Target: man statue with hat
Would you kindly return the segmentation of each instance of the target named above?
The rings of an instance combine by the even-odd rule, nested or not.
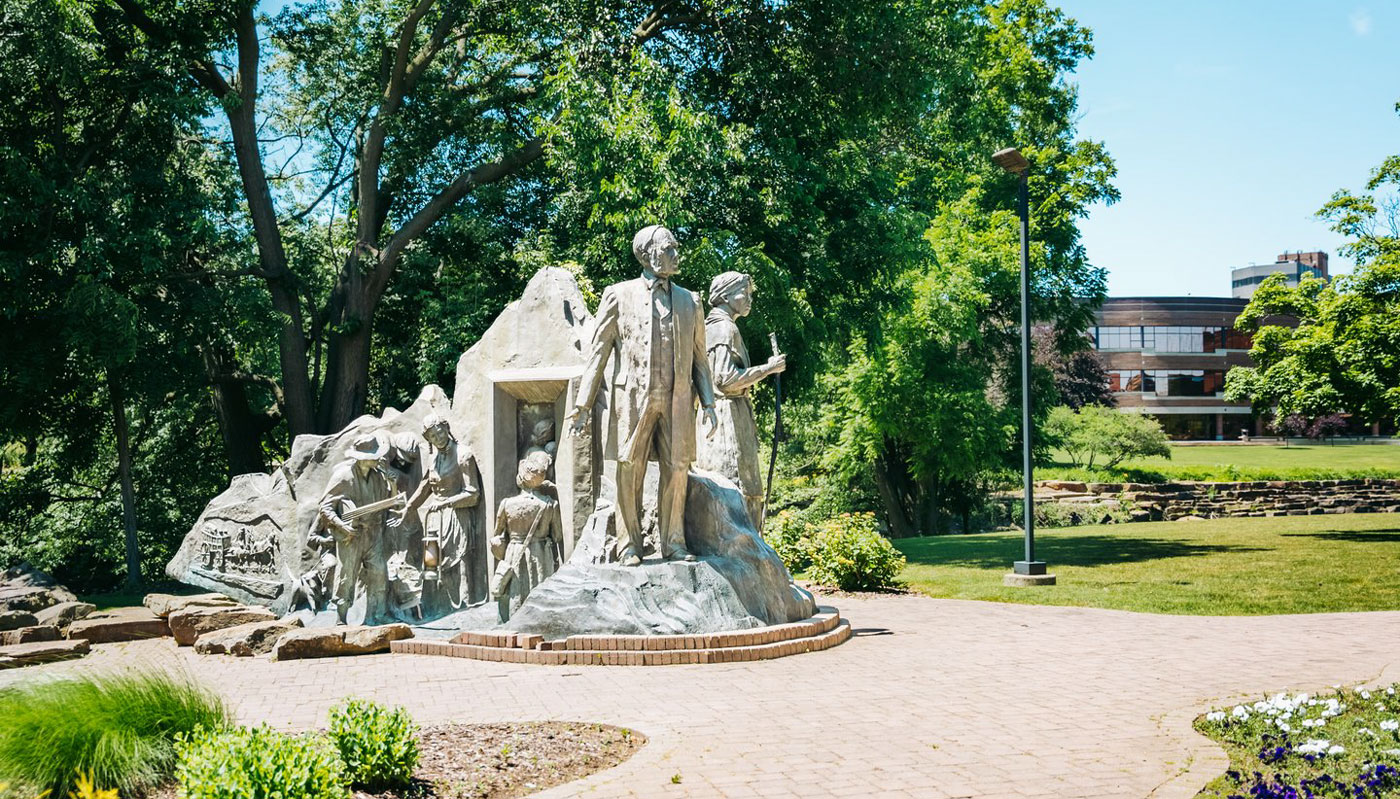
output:
[[[695,401],[698,396],[708,436],[713,434],[716,425],[714,388],[705,346],[705,329],[699,297],[670,281],[679,269],[678,243],[670,230],[655,224],[638,231],[632,242],[633,253],[643,269],[639,278],[608,286],[602,294],[589,354],[571,416],[575,433],[583,430],[611,359],[617,362],[608,397],[609,422],[604,434],[604,456],[617,459],[617,515],[620,563],[630,566],[640,565],[643,546],[641,523],[643,484],[648,461],[655,458],[660,468],[658,500],[658,547],[664,559],[695,560],[685,545],[684,518],[689,467],[696,457]]]
[[[365,624],[376,624],[384,620],[388,587],[386,557],[383,536],[385,509],[363,512],[367,507],[385,503],[395,496],[388,479],[380,470],[380,463],[389,453],[388,445],[372,434],[355,440],[347,451],[345,460],[334,468],[319,507],[319,517],[335,541],[335,555],[338,562],[334,598],[339,623],[345,624],[359,584],[363,583],[366,596]]]

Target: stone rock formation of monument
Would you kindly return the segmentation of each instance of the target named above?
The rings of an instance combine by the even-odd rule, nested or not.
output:
[[[422,507],[411,509],[402,534],[386,521],[412,496],[427,467],[412,460],[430,451],[423,439],[423,420],[435,416],[447,421],[453,438],[474,458],[480,499],[469,509],[475,529],[489,535],[502,502],[517,495],[516,472],[523,457],[542,451],[551,456],[552,490],[562,534],[558,546],[562,567],[533,588],[502,628],[557,637],[581,632],[651,634],[718,632],[801,620],[815,612],[812,596],[794,584],[782,562],[754,528],[742,492],[722,475],[691,470],[685,509],[685,546],[698,560],[665,562],[653,557],[630,569],[615,562],[615,462],[604,460],[600,431],[610,418],[603,391],[592,408],[592,422],[574,434],[566,423],[587,359],[593,319],[572,273],[558,267],[537,271],[521,295],[459,359],[452,399],[439,386],[427,385],[408,408],[363,416],[332,436],[297,436],[290,457],[270,474],[240,475],[203,510],[166,570],[172,578],[286,615],[295,615],[311,627],[335,624],[333,592],[338,566],[319,505],[333,472],[356,444],[370,438],[382,444],[384,477],[393,501],[385,509],[384,539],[415,537],[384,548],[392,572],[401,566],[416,577],[399,588],[422,591],[422,603],[387,602],[401,621],[416,625],[439,617],[481,629],[496,622],[495,604],[483,595],[474,609],[459,610],[435,597],[436,584],[424,579]],[[656,469],[653,464],[644,501],[652,528],[655,523]],[[346,622],[363,624],[367,602],[362,585]],[[480,563],[482,574],[492,575],[496,562]],[[555,441],[540,440],[558,430]]]

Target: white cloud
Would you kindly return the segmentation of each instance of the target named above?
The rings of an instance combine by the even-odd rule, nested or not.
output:
[[[1366,36],[1371,33],[1373,25],[1373,19],[1369,11],[1364,8],[1359,8],[1350,14],[1349,21],[1351,27],[1354,33],[1358,36]]]

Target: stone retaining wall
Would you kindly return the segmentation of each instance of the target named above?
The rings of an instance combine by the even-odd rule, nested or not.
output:
[[[1041,481],[1037,483],[1036,502],[1065,505],[1079,517],[1079,523],[1174,520],[1189,517],[1210,518],[1381,512],[1400,512],[1400,480],[1368,479],[1288,481],[1131,483],[1086,483],[1063,481]]]

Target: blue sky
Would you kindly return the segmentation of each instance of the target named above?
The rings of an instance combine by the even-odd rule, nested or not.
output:
[[[1351,264],[1336,253],[1343,240],[1313,215],[1339,187],[1360,190],[1371,169],[1387,155],[1400,152],[1400,120],[1394,105],[1400,98],[1400,1],[1380,0],[1367,4],[1293,0],[1156,0],[1058,0],[1065,12],[1094,31],[1096,55],[1073,76],[1080,87],[1080,136],[1104,141],[1119,166],[1120,203],[1096,207],[1081,228],[1091,262],[1108,270],[1111,296],[1164,295],[1229,296],[1229,267],[1271,262],[1282,251],[1324,249],[1332,255],[1332,272],[1349,271]]]

